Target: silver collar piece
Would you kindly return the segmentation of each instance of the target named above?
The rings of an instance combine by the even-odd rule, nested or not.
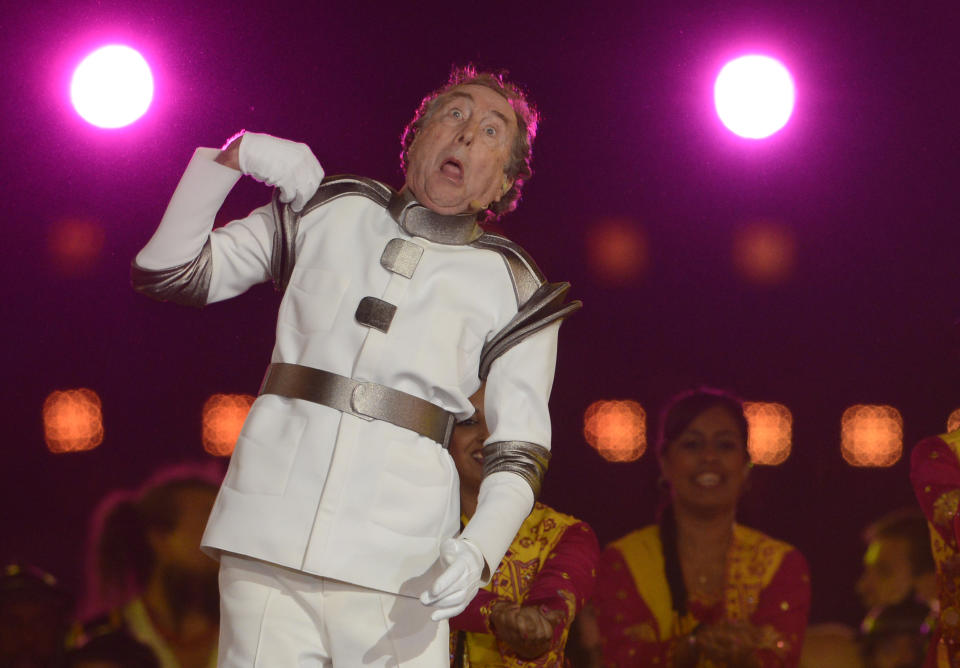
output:
[[[389,213],[403,230],[412,236],[421,237],[436,243],[451,245],[464,245],[473,241],[483,234],[482,228],[478,225],[475,213],[448,215],[440,214],[420,204],[406,187],[392,196],[388,206]]]

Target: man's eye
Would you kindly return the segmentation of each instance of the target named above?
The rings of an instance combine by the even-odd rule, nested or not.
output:
[[[477,420],[473,418],[468,418],[458,423],[457,422],[457,426],[466,427],[473,426],[478,424]]]
[[[496,136],[497,132],[495,128],[491,127],[487,127],[486,129],[485,127],[485,133],[489,136],[491,137]]]
[[[461,120],[463,117],[463,113],[458,109],[453,109],[450,113],[453,118],[457,120]]]

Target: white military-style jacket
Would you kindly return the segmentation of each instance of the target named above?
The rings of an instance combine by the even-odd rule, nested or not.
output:
[[[563,304],[567,284],[548,284],[522,250],[501,237],[482,233],[472,216],[440,216],[380,183],[354,177],[327,177],[299,215],[275,201],[211,232],[216,214],[241,173],[215,162],[216,149],[197,149],[154,236],[136,258],[132,271],[134,288],[156,298],[200,305],[231,298],[268,279],[283,291],[271,362],[301,365],[384,386],[424,399],[464,420],[474,411],[468,399],[486,377],[485,412],[490,431],[484,470],[518,473],[537,491],[550,446],[550,421],[547,404],[553,379],[559,322],[580,304]],[[310,401],[265,393],[256,398],[243,428],[202,541],[206,550],[233,552],[303,571],[390,592],[419,595],[439,572],[438,551],[441,541],[456,534],[459,524],[458,475],[443,444],[391,423],[344,412]],[[494,569],[510,541],[470,536]]]

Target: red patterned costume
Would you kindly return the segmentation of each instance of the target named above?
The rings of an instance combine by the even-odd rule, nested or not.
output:
[[[560,667],[565,665],[564,648],[573,618],[593,592],[596,578],[599,548],[596,536],[589,525],[537,502],[533,510],[524,522],[489,584],[480,591],[464,612],[451,620],[452,647],[456,647],[458,633],[463,632],[461,664],[465,668],[469,666],[544,667]],[[557,611],[562,612],[562,623],[556,626],[552,645],[546,653],[535,660],[527,661],[518,657],[495,638],[490,623],[491,609],[499,601],[515,602],[524,605],[539,605],[544,612]]]
[[[957,512],[960,505],[960,429],[947,434],[922,440],[913,450],[911,460],[911,480],[916,495],[930,526],[931,546],[936,564],[940,611],[940,623],[931,640],[930,649],[925,666],[929,668],[960,668],[960,549],[957,544],[960,525]]]
[[[631,533],[608,546],[602,553],[595,600],[603,654],[603,665],[613,668],[672,666],[677,642],[684,642],[697,627],[722,622],[746,622],[756,629],[751,643],[757,647],[755,655],[761,667],[795,667],[798,662],[810,605],[810,584],[807,564],[801,553],[792,546],[740,525],[735,525],[733,538],[726,562],[726,583],[721,597],[709,602],[693,594],[688,597],[688,613],[681,619],[674,609],[665,573],[663,553],[658,526],[654,525]],[[717,668],[721,665],[702,659],[698,665],[702,668]]]

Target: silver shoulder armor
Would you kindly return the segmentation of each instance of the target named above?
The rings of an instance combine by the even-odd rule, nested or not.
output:
[[[495,359],[526,338],[549,325],[566,317],[582,307],[582,301],[566,302],[566,295],[570,287],[570,283],[548,283],[531,257],[518,245],[502,236],[490,234],[485,234],[470,245],[498,252],[504,260],[513,284],[519,311],[504,328],[486,342],[482,350],[478,374],[481,380],[485,380]]]
[[[505,263],[512,281],[519,308],[521,307],[546,280],[544,276],[533,260],[525,250],[517,244],[502,236],[489,233],[485,233],[470,244],[475,247],[494,251],[500,254]]]
[[[295,263],[296,237],[300,219],[308,213],[319,207],[343,196],[356,195],[365,197],[386,208],[394,192],[392,188],[375,180],[351,175],[333,175],[323,179],[316,192],[300,212],[293,212],[289,205],[281,203],[279,199],[279,190],[275,190],[272,202],[277,223],[274,235],[271,262],[271,275],[276,290],[282,293],[287,287]]]
[[[160,270],[150,270],[142,268],[134,261],[131,266],[131,282],[134,290],[159,301],[169,301],[198,308],[206,305],[212,273],[211,262],[212,255],[209,238],[194,259],[177,266]]]

